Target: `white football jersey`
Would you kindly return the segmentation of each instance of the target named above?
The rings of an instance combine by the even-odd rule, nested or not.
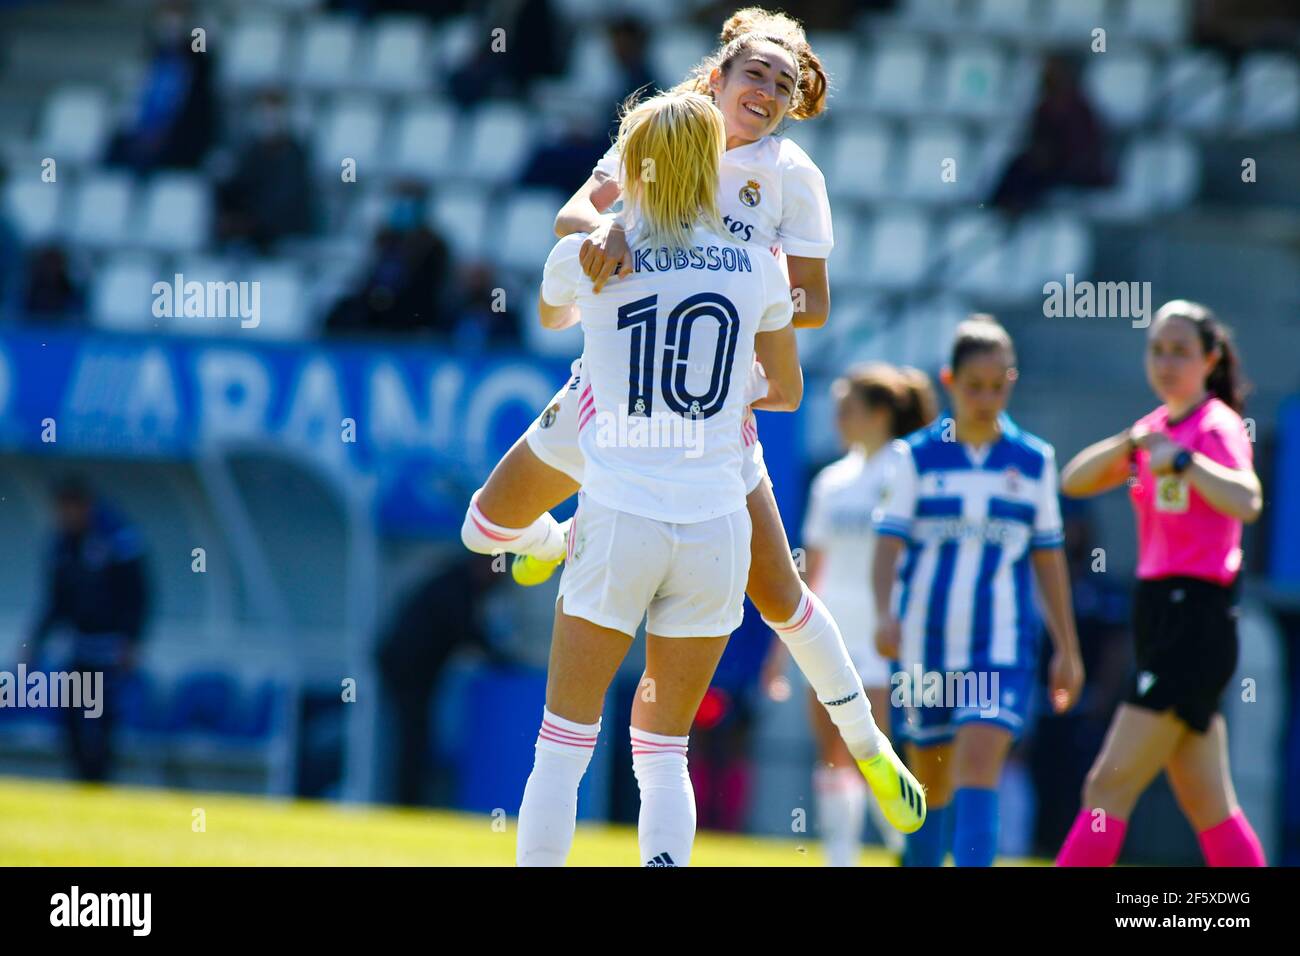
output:
[[[835,617],[847,642],[872,642],[876,618],[869,584],[875,544],[872,512],[882,505],[899,456],[888,444],[869,456],[857,448],[820,471],[812,483],[808,508],[802,530],[803,546],[821,552],[822,560],[817,578],[811,585]]]
[[[745,507],[742,421],[756,333],[777,330],[792,322],[793,308],[788,286],[774,257],[700,228],[687,251],[640,244],[635,233],[628,235],[634,270],[594,295],[577,257],[585,235],[575,234],[560,240],[547,258],[541,295],[550,305],[578,304],[585,337],[578,410],[579,443],[586,460],[584,491],[604,506],[671,523],[693,523],[726,515]]]
[[[822,173],[799,145],[783,137],[770,135],[756,142],[724,151],[719,164],[719,210],[735,241],[767,247],[776,255],[791,255],[809,258],[828,258],[833,247],[830,206]],[[619,177],[619,159],[615,147],[609,149],[591,173],[600,183]]]

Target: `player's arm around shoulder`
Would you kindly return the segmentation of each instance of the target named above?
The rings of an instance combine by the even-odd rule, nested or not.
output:
[[[549,330],[563,330],[580,322],[580,312],[576,303],[580,284],[584,279],[579,261],[579,251],[583,236],[576,234],[561,239],[553,248],[547,259],[543,272],[543,279],[538,302],[538,312],[541,325]]]
[[[755,339],[755,356],[762,365],[768,381],[768,395],[753,404],[754,408],[773,411],[795,411],[801,403],[803,392],[803,377],[799,361],[797,340],[792,322],[793,306],[774,260],[763,264],[765,299],[764,310]]]

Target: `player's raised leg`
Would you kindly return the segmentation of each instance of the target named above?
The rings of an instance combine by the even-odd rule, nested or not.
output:
[[[765,474],[745,500],[753,526],[752,558],[746,591],[765,621],[783,641],[852,753],[890,824],[905,834],[919,829],[925,818],[925,797],[920,786],[895,753],[887,737],[877,728],[861,678],[849,655],[838,627],[820,599],[802,583],[797,572],[769,480]]]
[[[483,487],[473,495],[462,528],[462,542],[473,552],[486,554],[515,553],[514,576],[519,583],[532,586],[548,579],[565,556],[567,528],[548,512],[578,491],[582,473],[582,455],[577,446],[577,414],[579,373],[575,362],[574,377],[498,463]]]
[[[563,613],[563,599],[557,604],[548,671],[546,704],[535,747],[535,763],[525,788],[518,819],[517,862],[520,866],[562,866],[569,854],[575,833],[578,786],[588,767],[600,729],[600,717],[605,694],[633,639],[628,634]]]

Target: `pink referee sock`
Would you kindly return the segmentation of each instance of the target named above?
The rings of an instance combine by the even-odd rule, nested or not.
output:
[[[1224,821],[1199,833],[1198,838],[1207,863],[1210,867],[1263,867],[1267,865],[1260,841],[1241,809],[1237,809]]]
[[[1056,865],[1060,867],[1107,867],[1113,865],[1118,858],[1127,828],[1126,822],[1110,817],[1103,818],[1100,830],[1094,829],[1093,812],[1085,807],[1079,813],[1056,859]]]

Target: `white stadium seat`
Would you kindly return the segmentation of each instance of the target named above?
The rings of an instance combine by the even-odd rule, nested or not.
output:
[[[11,171],[4,185],[3,201],[0,205],[4,210],[14,229],[25,242],[43,242],[55,238],[62,229],[61,217],[63,188],[59,182],[42,182],[37,167],[32,167],[22,173]]]
[[[859,268],[862,256],[859,246],[864,231],[861,217],[850,209],[836,209],[834,213],[833,226],[834,246],[828,260],[827,270],[832,282],[837,286],[849,286],[860,285],[864,279]]]
[[[1274,130],[1294,129],[1300,120],[1300,66],[1294,58],[1285,54],[1253,53],[1244,57],[1239,66],[1237,75],[1238,107],[1237,126],[1241,131],[1251,133]]]
[[[1229,81],[1227,64],[1219,54],[1206,50],[1185,50],[1173,55],[1163,72],[1161,97],[1164,116],[1174,127],[1204,132],[1221,129],[1226,122],[1229,103]]]
[[[245,329],[237,321],[229,323],[232,331],[280,340],[302,339],[311,334],[310,322],[311,316],[306,306],[304,283],[298,266],[292,262],[272,260],[258,260],[248,272],[248,280],[257,283],[259,291],[260,321],[258,326]]]
[[[515,192],[506,200],[499,216],[495,217],[502,225],[502,232],[499,238],[499,261],[509,268],[523,270],[535,270],[541,268],[556,241],[554,230],[555,217],[567,197],[548,189],[527,189]]]
[[[1124,0],[1123,5],[1122,27],[1125,33],[1134,38],[1167,46],[1173,46],[1183,43],[1186,39],[1190,23],[1191,5],[1188,0]]]
[[[929,202],[956,202],[970,194],[970,187],[977,175],[966,137],[958,127],[948,124],[915,124],[905,137],[903,166],[904,174],[902,195],[906,198]],[[952,160],[952,176],[945,176],[948,160]]]
[[[782,135],[799,146],[816,162],[816,158],[821,154],[822,144],[829,141],[831,137],[827,126],[821,118],[811,120],[788,122]]]
[[[1007,104],[1003,93],[1006,63],[1001,50],[994,45],[973,42],[962,44],[951,49],[943,65],[941,76],[941,102],[945,111],[962,116],[989,117],[1006,110]]]
[[[1149,112],[1152,88],[1153,70],[1149,57],[1140,53],[1112,51],[1090,58],[1083,80],[1085,88],[1095,106],[1107,122],[1120,127],[1133,127],[1143,122]]]
[[[173,282],[173,275],[164,273],[162,265],[156,257],[137,251],[116,253],[94,274],[90,313],[95,323],[104,328],[127,331],[150,331],[171,325],[169,319],[154,319],[152,286],[159,281]]]
[[[909,26],[931,31],[940,32],[959,28],[961,23],[961,0],[903,0],[901,14],[901,20]]]
[[[397,15],[384,15],[375,19],[364,48],[362,73],[368,86],[377,90],[392,92],[415,92],[428,89],[432,81],[432,67],[429,60],[430,36],[427,24],[420,17]]]
[[[288,36],[284,21],[260,15],[239,20],[230,31],[228,45],[219,63],[226,82],[237,87],[248,88],[277,83],[283,79],[288,49]]]
[[[689,27],[667,26],[653,34],[650,43],[650,62],[660,83],[670,85],[678,83],[714,49],[716,38],[708,31]]]
[[[1111,50],[1109,32],[1115,21],[1109,14],[1108,0],[1045,0],[1047,5],[1045,18],[1042,22],[1042,35],[1061,42],[1076,45],[1078,49],[1087,50],[1092,40],[1092,31],[1098,28],[1105,28],[1108,34],[1107,49]]]
[[[96,247],[113,247],[125,242],[131,237],[134,188],[132,177],[128,173],[98,169],[81,179],[74,194],[74,204],[68,231],[68,239],[75,244]]]
[[[828,193],[852,199],[867,199],[882,198],[892,193],[897,179],[892,130],[885,124],[868,119],[845,128],[838,127],[831,131],[829,149],[824,141],[822,145],[828,154],[824,168],[828,183]]]
[[[1010,291],[1010,257],[1008,253],[1008,231],[1006,223],[999,214],[985,210],[973,210],[956,215],[944,228],[941,250],[944,284],[959,292],[990,298],[1007,296]]]
[[[377,100],[363,94],[352,94],[338,99],[327,109],[319,126],[313,158],[319,170],[326,176],[340,177],[344,158],[355,159],[358,182],[386,163],[389,157],[381,155],[382,134],[384,125],[383,113]]]
[[[530,146],[530,124],[527,116],[521,108],[512,104],[494,103],[483,106],[470,117],[471,126],[467,140],[467,151],[460,153],[460,174],[483,182],[496,183],[513,180],[519,172]]]
[[[1065,282],[1067,273],[1080,278],[1090,271],[1092,260],[1091,234],[1086,224],[1079,218],[1064,212],[1025,217],[1020,221],[1014,241],[1016,248],[1017,265],[1013,273],[1016,290],[1027,299],[1041,295],[1043,285],[1050,281]]]
[[[436,101],[421,101],[407,106],[397,118],[392,170],[402,175],[434,180],[453,171],[456,114],[452,109]]]
[[[207,180],[197,175],[184,173],[159,173],[144,186],[143,208],[139,238],[142,243],[151,249],[163,251],[191,251],[204,247],[209,239],[211,224],[211,187]]]
[[[312,89],[336,89],[354,84],[356,80],[354,64],[359,48],[357,22],[347,16],[319,16],[308,20],[301,39],[300,52],[295,77],[302,86]]]
[[[429,211],[429,224],[449,245],[458,256],[468,259],[474,259],[483,255],[488,247],[488,197],[481,189],[457,187],[439,188]],[[494,249],[499,245],[502,237],[498,234],[492,237]]]
[[[930,225],[926,216],[918,210],[907,208],[887,210],[873,218],[869,228],[865,252],[865,282],[873,288],[900,291],[915,288],[924,280],[930,257]]]
[[[1199,186],[1199,152],[1186,138],[1176,135],[1141,137],[1131,142],[1121,155],[1118,183],[1112,190],[1090,195],[1084,204],[1095,217],[1107,219],[1130,220],[1155,211],[1179,208],[1193,199]]]
[[[810,46],[817,54],[830,80],[831,97],[827,102],[836,106],[836,97],[846,96],[856,88],[854,74],[861,55],[857,37],[851,33],[815,31],[808,36]]]
[[[1037,27],[1036,18],[1041,11],[1039,7],[1039,0],[976,0],[972,20],[975,33],[998,36],[1022,36],[1034,32]]]
[[[92,87],[61,87],[46,100],[35,144],[42,157],[52,157],[59,163],[88,163],[101,159],[109,131],[109,109],[107,99],[103,91]]]
[[[920,111],[929,100],[930,51],[928,45],[914,37],[903,36],[891,38],[883,38],[875,44],[868,56],[867,68],[863,73],[865,77],[865,102],[868,107],[877,111],[911,113]]]

